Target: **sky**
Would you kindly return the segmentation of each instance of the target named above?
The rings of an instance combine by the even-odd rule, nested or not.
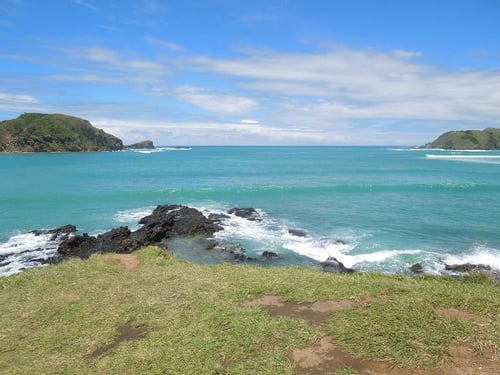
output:
[[[129,143],[150,139],[157,145],[423,145],[448,130],[500,127],[500,0],[134,0],[0,0],[0,121],[14,118],[25,112],[60,113],[80,117]]]

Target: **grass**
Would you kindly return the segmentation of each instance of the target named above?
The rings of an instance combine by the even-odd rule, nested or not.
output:
[[[294,374],[298,370],[288,355],[290,348],[306,348],[328,334],[339,347],[367,358],[386,359],[395,365],[410,369],[431,367],[448,357],[448,347],[452,344],[468,344],[480,353],[485,349],[498,351],[500,347],[500,288],[479,276],[462,281],[441,277],[411,277],[376,274],[333,274],[314,269],[294,267],[279,268],[230,265],[197,265],[172,258],[154,248],[145,248],[135,253],[141,258],[140,267],[130,271],[108,264],[102,256],[93,256],[88,261],[73,260],[0,279],[0,374],[137,374]],[[312,326],[302,319],[272,318],[262,309],[243,307],[242,302],[263,294],[280,295],[285,300],[305,303],[320,300],[351,299],[361,302],[353,308],[331,312],[331,320],[321,326]],[[116,338],[118,328],[126,324],[135,327],[147,327],[147,337],[124,341],[97,357],[91,355],[99,348],[111,344]],[[477,317],[473,319],[459,319],[438,314],[436,308],[455,308]],[[357,374],[353,369],[338,369],[336,374]]]

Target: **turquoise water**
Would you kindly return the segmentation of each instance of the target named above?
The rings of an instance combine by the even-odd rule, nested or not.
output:
[[[57,227],[71,222],[82,232],[97,234],[121,225],[138,226],[137,222],[158,204],[176,203],[189,205],[210,212],[221,212],[233,207],[256,207],[263,220],[251,222],[233,217],[225,223],[225,230],[217,235],[220,239],[243,244],[250,256],[268,249],[282,255],[281,264],[307,263],[307,259],[322,260],[332,256],[357,269],[365,271],[403,272],[412,264],[420,261],[428,272],[439,273],[445,262],[464,262],[485,263],[500,270],[500,152],[448,152],[436,150],[411,150],[383,147],[195,147],[189,150],[158,149],[153,152],[19,154],[0,154],[0,255],[36,250],[43,239],[28,235],[29,230]],[[290,228],[304,230],[308,235],[304,238],[290,235]],[[4,274],[16,271],[3,269]]]

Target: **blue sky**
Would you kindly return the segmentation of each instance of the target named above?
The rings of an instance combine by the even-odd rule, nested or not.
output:
[[[286,144],[325,145],[419,145],[432,140],[445,131],[456,129],[477,129],[500,126],[500,0],[399,0],[301,0],[207,0],[203,1],[123,0],[0,0],[0,120],[11,119],[25,112],[63,113],[88,119],[94,125],[120,137],[127,143],[151,138],[157,145],[279,145]]]

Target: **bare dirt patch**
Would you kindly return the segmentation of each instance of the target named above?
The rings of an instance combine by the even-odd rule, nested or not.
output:
[[[350,354],[333,344],[331,337],[326,336],[310,347],[293,349],[289,351],[289,358],[297,364],[297,373],[302,374],[322,374],[344,368],[352,368],[361,374],[378,375],[494,375],[500,374],[500,355],[493,350],[489,350],[484,356],[477,356],[468,346],[454,346],[450,348],[450,360],[433,369],[421,370],[409,370],[393,367],[387,362],[366,359]],[[324,323],[333,311],[352,308],[360,303],[349,299],[326,301],[320,301],[310,304],[302,304],[290,302],[283,302],[281,296],[264,295],[243,303],[243,307],[261,307],[272,317],[287,317],[307,320],[314,325],[319,325]],[[480,320],[479,316],[452,308],[435,310],[438,314],[452,318]],[[360,302],[366,304],[372,302],[368,299]]]
[[[482,317],[472,313],[465,312],[455,308],[437,308],[436,311],[438,314],[446,317],[453,318],[462,319],[475,320],[477,321],[482,320]]]
[[[324,323],[329,317],[331,312],[338,310],[351,308],[355,306],[355,302],[349,299],[326,301],[318,301],[311,304],[303,304],[291,302],[282,302],[280,296],[275,296],[265,295],[252,300],[248,301],[243,304],[244,307],[252,307],[259,306],[266,310],[271,317],[287,317],[306,320],[315,326]]]
[[[322,374],[343,368],[352,368],[361,374],[378,375],[383,375],[387,374],[394,375],[496,375],[500,374],[500,358],[494,353],[489,353],[484,356],[477,356],[469,347],[455,345],[450,348],[451,360],[436,368],[425,370],[408,370],[397,367],[391,367],[388,362],[364,359],[350,354],[342,350],[332,343],[330,337],[326,336],[313,346],[305,348],[291,350],[289,354],[290,359],[298,365],[297,374]]]
[[[129,321],[122,325],[117,328],[118,334],[111,343],[97,348],[87,357],[91,358],[95,358],[99,357],[107,352],[112,349],[116,347],[121,343],[128,340],[134,340],[144,338],[148,335],[148,327],[143,325],[137,327],[133,326],[131,321]]]
[[[318,343],[310,347],[302,349],[295,349],[290,352],[290,359],[298,364],[298,374],[323,374],[338,369],[347,367],[354,369],[362,374],[380,375],[389,374],[399,375],[406,374],[410,374],[410,372],[402,372],[396,368],[390,368],[387,363],[367,360],[351,355],[340,349],[330,342],[330,337],[326,336],[321,339]]]
[[[105,257],[105,261],[115,266],[123,267],[125,270],[130,271],[137,268],[140,264],[140,260],[138,256],[133,254],[106,254]]]
[[[441,368],[443,375],[496,375],[500,374],[500,357],[499,353],[490,352],[483,356],[476,355],[469,347],[461,345],[455,345],[450,348],[450,350],[452,361],[449,363],[443,364]]]

